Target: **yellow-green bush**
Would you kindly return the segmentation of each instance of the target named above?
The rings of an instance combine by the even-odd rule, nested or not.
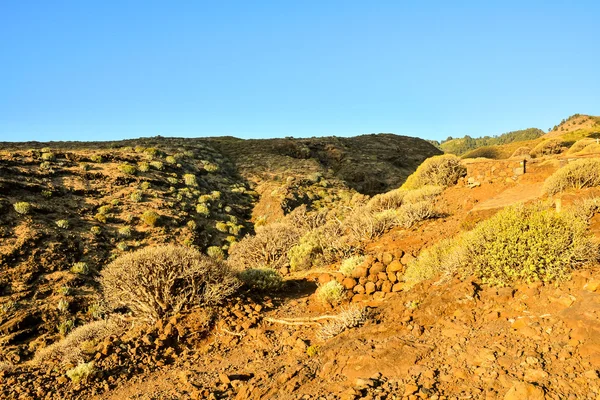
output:
[[[68,370],[66,374],[71,381],[76,384],[82,381],[87,380],[90,376],[94,374],[96,370],[94,366],[94,362],[92,361],[87,363],[83,362],[80,363],[76,366]]]
[[[119,168],[123,173],[127,174],[132,175],[136,174],[137,170],[136,166],[129,164],[121,164],[119,167]]]
[[[506,208],[491,218],[478,224],[472,231],[464,233],[454,240],[442,242],[422,253],[414,262],[409,265],[405,274],[405,280],[409,286],[444,273],[476,274],[485,283],[502,286],[519,281],[529,282],[540,281],[548,282],[567,279],[572,269],[598,259],[598,246],[591,241],[587,229],[587,221],[574,213],[570,212],[557,213],[552,209],[546,209],[539,204],[527,206],[521,205]]]
[[[343,300],[345,291],[343,286],[339,282],[332,280],[322,285],[318,288],[316,292],[316,296],[318,300],[324,303],[338,303]]]
[[[210,211],[207,205],[203,203],[199,203],[196,207],[196,212],[200,215],[204,217],[208,217],[210,215]]]
[[[364,262],[364,256],[357,255],[359,256],[353,256],[342,261],[342,262],[339,268],[339,272],[340,272],[346,276],[351,276],[356,267]]]
[[[466,175],[466,169],[461,163],[459,157],[451,154],[446,154],[438,156],[430,157],[423,162],[412,175],[411,174],[402,186],[402,189],[417,189],[421,187],[429,185],[447,187],[456,184],[459,178]]]
[[[547,179],[544,184],[544,192],[551,195],[570,189],[579,189],[587,187],[600,186],[600,159],[579,159],[568,164],[562,167]]]
[[[276,291],[282,289],[284,282],[282,277],[279,272],[271,268],[252,268],[240,272],[238,275],[239,279],[251,288],[264,291]]]
[[[154,211],[150,210],[147,210],[142,214],[141,219],[145,224],[151,226],[155,226],[159,223],[160,217],[160,215]]]
[[[25,215],[29,214],[32,208],[31,204],[27,202],[18,202],[13,205],[14,210],[19,214],[24,215]]]

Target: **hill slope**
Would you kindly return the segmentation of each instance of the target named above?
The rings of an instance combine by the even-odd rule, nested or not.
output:
[[[423,140],[392,135],[368,135],[354,138],[284,139],[246,141],[232,138],[183,139],[155,138],[110,142],[0,143],[0,345],[0,360],[18,361],[29,359],[37,347],[51,343],[73,328],[101,317],[98,288],[95,278],[104,265],[125,252],[162,243],[174,243],[197,248],[219,258],[225,256],[230,245],[254,230],[253,221],[275,221],[302,203],[314,208],[329,206],[343,195],[353,196],[357,190],[370,193],[388,190],[399,185],[423,160],[440,151]]]

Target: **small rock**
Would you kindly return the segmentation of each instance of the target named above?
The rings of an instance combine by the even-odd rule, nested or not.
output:
[[[387,266],[386,271],[388,272],[395,273],[403,271],[404,267],[400,261],[396,260],[394,260]]]
[[[545,400],[544,390],[532,384],[522,382],[518,382],[512,386],[506,394],[503,400]]]

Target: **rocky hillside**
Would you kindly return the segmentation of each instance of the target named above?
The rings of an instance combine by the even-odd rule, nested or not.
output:
[[[276,220],[303,203],[313,208],[326,207],[345,195],[352,196],[357,190],[371,193],[397,187],[426,158],[440,152],[423,140],[392,135],[369,135],[355,138],[287,139],[246,141],[233,138],[196,139],[155,138],[112,142],[0,143],[0,154],[0,359],[18,363],[30,358],[38,347],[50,344],[74,328],[102,317],[96,279],[103,266],[120,255],[148,246],[170,243],[194,247],[216,258],[226,258],[229,247],[245,235],[254,231],[254,222]]]
[[[600,179],[580,185],[576,173],[600,177],[600,161],[592,154],[540,154],[524,167],[519,160],[462,160],[449,154],[422,163],[404,187],[369,197],[357,192],[370,184],[345,176],[343,160],[349,159],[363,170],[381,168],[379,182],[393,182],[392,150],[381,158],[358,153],[359,147],[389,147],[406,139],[380,135],[369,146],[361,141],[369,138],[251,141],[223,137],[186,145],[185,141],[114,144],[85,149],[79,143],[3,151],[2,266],[2,291],[0,373],[2,398],[95,399],[456,399],[532,399],[597,398],[600,393],[600,251]],[[232,254],[227,263],[241,264],[237,291],[220,304],[190,306],[159,319],[141,320],[127,307],[107,309],[98,296],[106,263],[136,249],[170,242],[202,250],[217,259]],[[131,268],[122,273],[136,277]]]

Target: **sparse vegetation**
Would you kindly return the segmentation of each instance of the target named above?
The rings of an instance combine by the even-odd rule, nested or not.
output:
[[[235,291],[239,285],[237,280],[225,265],[190,248],[173,246],[160,246],[146,248],[121,256],[103,269],[100,280],[107,303],[114,308],[127,307],[138,318],[155,321],[165,316],[173,315],[184,309],[199,306],[217,304]]]

